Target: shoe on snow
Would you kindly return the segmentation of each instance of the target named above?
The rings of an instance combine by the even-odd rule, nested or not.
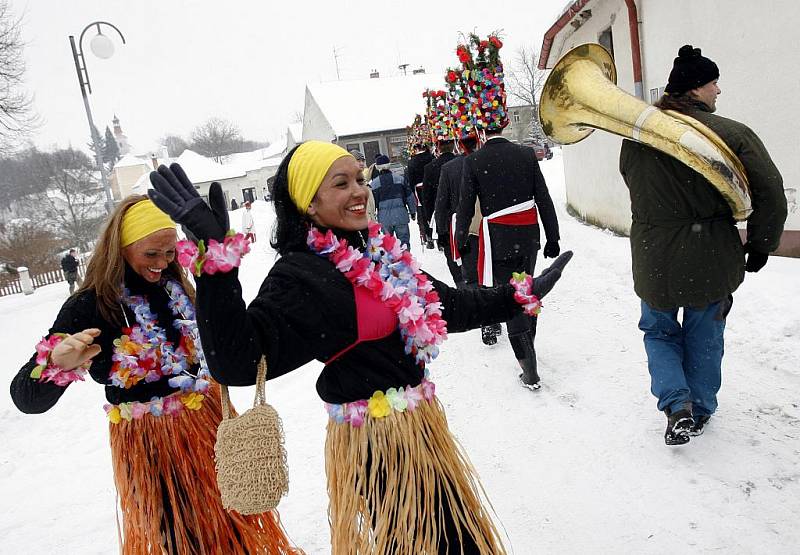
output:
[[[665,435],[665,441],[666,445],[682,445],[689,442],[690,438],[690,432],[695,425],[691,412],[685,409],[682,409],[668,415],[667,420],[668,420]]]
[[[497,337],[492,328],[492,326],[485,326],[481,328],[481,335],[483,344],[488,345],[493,345],[497,343]]]
[[[530,390],[535,391],[540,389],[541,387],[540,381],[538,379],[534,382],[530,382],[526,377],[524,373],[520,373],[519,376],[522,386]]]
[[[694,419],[694,424],[689,433],[690,436],[698,436],[703,434],[706,425],[710,419],[710,415],[701,415]]]

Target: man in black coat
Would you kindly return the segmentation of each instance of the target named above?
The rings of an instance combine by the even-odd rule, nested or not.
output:
[[[414,148],[414,153],[408,163],[406,177],[409,185],[415,193],[417,204],[417,221],[420,229],[421,241],[424,248],[434,248],[431,230],[428,224],[430,218],[427,213],[422,192],[424,177],[424,169],[426,165],[433,161],[433,157],[427,145],[423,143],[418,143]]]
[[[80,287],[81,281],[78,275],[78,262],[75,256],[77,251],[74,249],[70,249],[68,253],[61,259],[61,265],[65,278],[69,285],[69,292],[71,296],[75,289],[76,282]]]
[[[428,210],[425,215],[427,219],[426,225],[431,229],[431,224],[435,221],[434,217],[435,207],[441,172],[443,166],[455,158],[453,140],[444,140],[439,142],[439,147],[440,155],[424,167],[423,174],[423,185],[422,189],[423,199],[423,204]],[[456,285],[458,285],[460,278],[460,268],[453,262],[451,258],[447,258],[448,267]],[[449,227],[439,227],[438,221],[436,224],[437,242],[448,233]]]
[[[457,211],[456,238],[461,253],[468,251],[469,228],[475,209],[475,198],[479,200],[483,220],[481,225],[478,260],[479,285],[490,286],[507,283],[513,272],[526,272],[533,274],[537,254],[540,247],[540,232],[538,223],[541,219],[547,239],[544,250],[544,257],[557,257],[560,251],[558,223],[556,213],[533,149],[514,144],[501,136],[502,129],[488,132],[484,147],[465,158],[461,194]],[[536,329],[536,318],[522,314],[507,323],[509,338],[516,357],[523,371],[521,377],[524,385],[534,389],[540,387],[534,344]]]

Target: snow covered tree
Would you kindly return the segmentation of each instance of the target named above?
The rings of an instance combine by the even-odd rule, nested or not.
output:
[[[510,97],[524,104],[533,106],[534,112],[529,132],[529,138],[538,143],[544,143],[548,140],[542,129],[538,119],[538,100],[547,75],[546,71],[538,68],[539,54],[533,47],[523,45],[517,49],[515,56],[507,72],[507,90]]]
[[[0,154],[10,154],[38,124],[38,118],[33,111],[31,96],[21,88],[25,67],[23,52],[23,43],[21,37],[21,20],[12,13],[6,0],[0,0]]]
[[[226,156],[240,151],[243,140],[238,126],[229,121],[220,118],[212,117],[192,131],[190,148],[201,155],[214,159],[218,164]]]
[[[108,126],[106,126],[105,131],[103,154],[103,161],[107,164],[109,168],[113,168],[114,164],[120,159],[120,152],[119,147],[113,134]]]

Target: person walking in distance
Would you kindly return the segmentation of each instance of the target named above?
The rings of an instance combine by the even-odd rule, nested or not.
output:
[[[406,248],[410,248],[410,241],[409,218],[414,219],[418,214],[413,194],[404,179],[393,174],[390,169],[390,161],[388,157],[382,154],[376,158],[376,166],[379,175],[371,182],[369,188],[374,196],[377,214],[377,220],[382,226],[384,233],[395,235]]]
[[[720,90],[718,66],[698,49],[686,44],[677,53],[663,97],[654,106],[684,114],[704,124],[719,136],[744,166],[752,201],[752,212],[747,221],[747,239],[743,247],[729,204],[706,178],[678,160],[641,143],[624,139],[620,155],[620,171],[630,193],[632,216],[630,235],[634,289],[641,300],[640,328],[643,332],[653,395],[658,398],[657,408],[666,414],[667,424],[664,437],[666,445],[681,445],[702,432],[717,407],[717,394],[720,388],[725,324],[733,302],[733,294],[748,272],[757,272],[766,264],[769,254],[777,248],[788,211],[781,176],[759,137],[744,124],[714,114]]]
[[[61,259],[61,266],[66,280],[69,286],[69,293],[71,296],[74,292],[76,284],[79,288],[82,282],[79,275],[79,264],[76,256],[76,249],[70,249],[68,253]]]
[[[251,209],[252,205],[250,201],[245,201],[244,206],[245,209],[242,214],[242,228],[243,232],[248,239],[252,242],[256,242],[256,236],[255,232],[254,221]]]

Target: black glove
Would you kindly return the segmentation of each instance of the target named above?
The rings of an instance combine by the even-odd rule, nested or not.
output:
[[[532,293],[537,297],[541,299],[551,291],[555,284],[561,277],[563,269],[571,259],[573,255],[573,251],[565,251],[547,268],[543,270],[541,274],[533,279]]]
[[[544,248],[543,253],[544,258],[555,258],[559,255],[560,251],[560,247],[559,246],[558,241],[547,241]]]
[[[416,219],[416,215],[417,214],[414,213],[410,214],[410,217],[412,221],[415,221]]]
[[[151,172],[150,179],[154,189],[148,190],[148,195],[155,205],[177,223],[181,224],[187,235],[207,242],[210,239],[223,240],[229,227],[228,215],[225,200],[220,184],[216,182],[212,183],[209,190],[209,205],[205,203],[178,163],[172,163],[170,168],[160,165],[157,172]]]
[[[749,243],[745,245],[745,252],[747,253],[746,260],[746,264],[745,268],[747,272],[757,272],[764,267],[767,262],[769,255],[755,250]]]
[[[449,248],[449,242],[447,238],[443,238],[437,237],[436,242],[439,250],[443,252],[447,251]]]

